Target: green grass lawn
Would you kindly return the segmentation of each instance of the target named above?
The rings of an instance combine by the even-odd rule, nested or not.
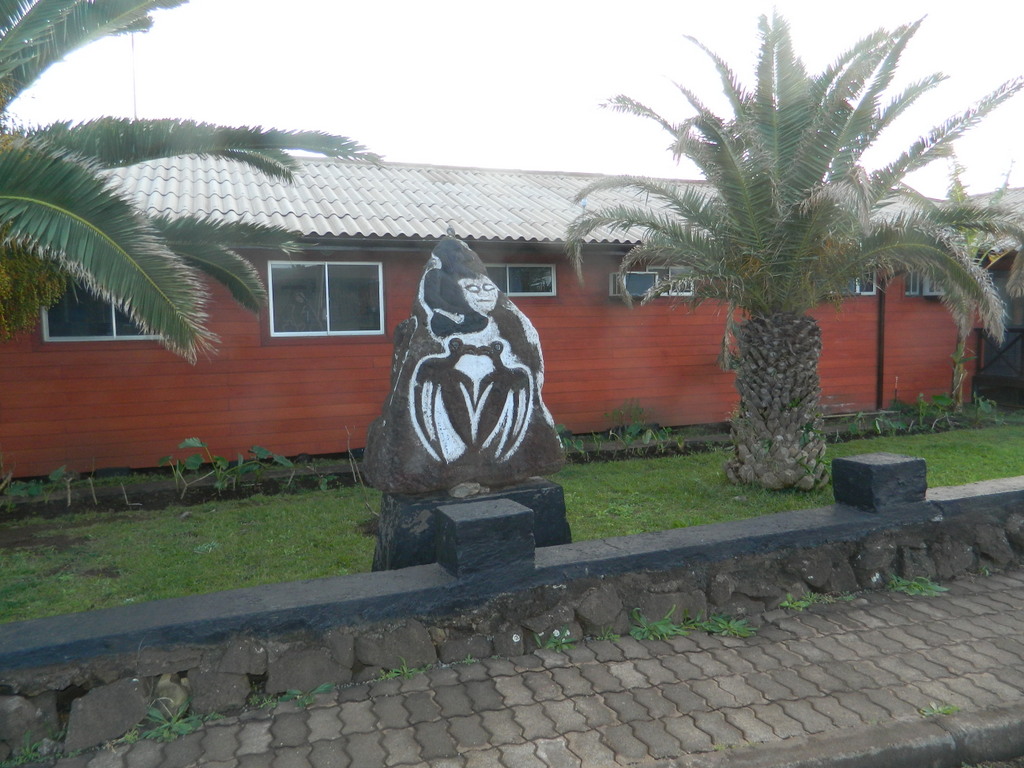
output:
[[[56,519],[31,519],[0,523],[0,623],[244,586],[369,571],[375,541],[360,530],[376,510],[379,494],[363,488],[266,497],[150,512],[81,513]],[[813,493],[770,492],[728,484],[721,469],[726,453],[704,454],[568,466],[553,479],[563,485],[574,540],[585,540],[746,518],[788,510],[829,505],[833,499],[829,488]],[[1024,427],[1015,426],[911,436],[878,438],[830,446],[831,457],[886,451],[924,457],[929,464],[929,485],[933,487],[1024,474]]]

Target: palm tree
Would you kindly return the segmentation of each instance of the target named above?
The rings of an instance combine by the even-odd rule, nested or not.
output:
[[[679,290],[684,279],[698,301],[723,301],[735,333],[735,373],[740,405],[731,422],[735,452],[725,468],[731,481],[777,488],[813,489],[828,481],[821,424],[818,364],[822,334],[810,311],[824,302],[840,302],[852,281],[874,271],[883,280],[904,269],[917,271],[945,288],[948,305],[978,307],[985,327],[997,336],[1002,334],[1002,309],[990,277],[964,253],[952,231],[1024,235],[1018,221],[1000,209],[967,201],[952,203],[931,201],[905,184],[904,177],[950,151],[953,141],[1023,86],[1021,79],[1009,82],[966,111],[931,130],[889,163],[871,172],[862,165],[863,154],[898,117],[944,78],[935,73],[886,98],[900,58],[921,22],[876,32],[858,42],[819,74],[809,74],[793,49],[789,27],[782,17],[760,18],[760,45],[753,89],[745,88],[725,61],[692,39],[712,59],[733,112],[724,118],[712,112],[688,87],[678,87],[696,115],[675,124],[634,99],[619,95],[609,103],[617,110],[655,120],[671,135],[673,155],[693,161],[706,181],[690,184],[628,176],[599,180],[579,192],[578,203],[605,189],[636,193],[636,204],[610,204],[585,211],[567,228],[567,248],[579,271],[584,237],[599,228],[638,233],[640,244],[628,253],[621,267],[623,275],[639,265],[676,267],[678,278],[657,284],[646,298]]]
[[[966,396],[965,387],[967,380],[967,363],[970,359],[967,348],[977,312],[973,305],[951,307],[957,328],[957,339],[953,356],[953,372],[951,386],[951,398],[954,409],[958,411],[962,410]],[[993,267],[997,262],[1013,253],[1009,243],[984,232],[975,231],[954,232],[952,236],[960,238],[959,248],[980,268],[987,270]],[[970,202],[971,197],[963,180],[965,169],[954,156],[952,163],[947,199],[954,203]],[[999,204],[1009,189],[1009,171],[1002,185],[986,199],[989,204]],[[1024,261],[1016,258],[1011,267],[1011,272],[1019,277]]]
[[[236,300],[255,311],[266,296],[255,269],[233,250],[244,245],[289,250],[293,234],[279,228],[185,217],[173,219],[147,217],[105,179],[106,170],[156,158],[190,154],[236,159],[280,179],[289,179],[298,166],[288,150],[304,150],[334,157],[378,159],[353,140],[317,132],[225,127],[183,120],[136,120],[104,118],[80,124],[63,123],[27,128],[13,125],[9,105],[35,82],[47,68],[78,47],[108,35],[148,29],[152,10],[181,6],[184,0],[0,0],[0,260],[34,257],[57,266],[97,296],[114,304],[147,332],[159,335],[166,347],[192,361],[216,342],[206,325],[204,273],[228,286]]]

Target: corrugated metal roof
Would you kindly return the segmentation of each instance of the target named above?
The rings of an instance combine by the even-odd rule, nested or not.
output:
[[[602,177],[596,174],[546,172],[392,163],[377,166],[366,162],[316,158],[296,158],[301,166],[292,183],[275,180],[237,161],[185,156],[155,160],[110,172],[111,176],[146,213],[157,215],[204,215],[283,226],[310,238],[385,238],[434,239],[443,236],[450,224],[459,237],[491,241],[562,242],[567,226],[582,210],[572,199],[583,186]],[[590,196],[590,207],[602,207],[611,203],[644,204],[634,192],[604,191]],[[587,240],[593,243],[632,244],[638,241],[627,233],[598,230]],[[1007,189],[1001,203],[1013,209],[1024,209],[1024,189]],[[704,182],[678,181],[682,185],[696,185]],[[985,201],[994,193],[974,196]]]
[[[299,158],[301,169],[291,184],[275,180],[236,161],[188,156],[151,161],[110,172],[112,177],[146,213],[157,215],[204,215],[283,226],[309,237],[439,238],[451,224],[459,237],[497,241],[562,242],[567,226],[582,210],[573,201],[576,192],[599,175],[451,167],[390,163],[379,166],[363,162],[316,158]],[[611,202],[638,203],[632,194],[601,192],[589,201],[596,206]],[[623,234],[597,231],[589,240],[598,243],[631,243],[637,241]]]

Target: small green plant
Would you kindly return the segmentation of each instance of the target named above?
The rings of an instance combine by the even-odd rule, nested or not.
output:
[[[952,715],[959,711],[959,707],[949,704],[942,704],[931,703],[918,711],[924,717],[931,717],[941,715]]]
[[[809,597],[814,593],[809,593],[800,598],[795,598],[791,593],[787,593],[786,599],[780,603],[779,607],[790,610],[798,611],[802,611],[810,607],[814,601]]]
[[[538,647],[543,649],[559,651],[559,652],[571,649],[575,647],[576,640],[573,639],[568,628],[553,629],[545,640],[542,634],[534,633],[534,639]]]
[[[283,702],[294,701],[297,706],[304,709],[310,706],[314,701],[316,696],[325,693],[329,692],[334,688],[334,684],[330,683],[324,683],[309,691],[304,692],[292,689],[287,691],[278,698],[278,702]]]
[[[47,759],[43,749],[44,741],[33,742],[27,733],[23,736],[21,748],[15,750],[14,754],[6,760],[0,762],[0,768],[15,768],[19,766],[29,765],[41,762]]]
[[[278,697],[269,694],[253,691],[249,696],[247,700],[247,706],[253,709],[265,709],[275,706],[278,702]]]
[[[611,627],[604,627],[598,635],[596,635],[594,639],[608,641],[616,641],[620,639],[620,635],[614,632]]]
[[[398,678],[408,679],[424,672],[430,667],[428,666],[416,667],[412,668],[408,666],[406,660],[400,656],[401,664],[398,668],[382,671],[378,679],[383,680]]]
[[[45,480],[39,479],[32,479],[23,481],[11,479],[10,473],[0,478],[0,495],[5,496],[9,506],[13,498],[34,498],[43,497],[48,498],[54,491],[60,489],[62,485],[67,495],[67,505],[71,507],[71,485],[77,478],[76,474],[67,471],[66,465],[62,465],[48,474]]]
[[[656,433],[657,428],[652,428],[649,422],[649,418],[637,399],[628,399],[620,406],[605,413],[604,417],[612,424],[609,434],[611,438],[621,440],[627,447],[639,441],[648,444],[657,438]]]
[[[194,732],[212,717],[198,715],[189,711],[190,702],[186,701],[176,712],[168,713],[160,707],[154,706],[149,708],[146,721],[141,728],[139,738],[143,739],[167,742]]]
[[[694,631],[702,631],[710,634],[744,638],[753,636],[758,631],[745,619],[739,619],[720,614],[712,615],[706,619],[699,616],[692,618],[685,612],[681,622],[673,622],[672,617],[675,610],[675,605],[660,619],[652,621],[643,616],[639,609],[634,609],[632,616],[635,623],[629,633],[638,640],[663,640],[675,636],[685,636]]]
[[[832,604],[840,602],[853,600],[855,596],[847,593],[838,594],[809,592],[798,598],[789,593],[784,601],[779,604],[779,607],[790,610],[798,611],[802,611],[815,604]]]
[[[630,630],[631,636],[639,640],[664,640],[674,636],[684,636],[689,634],[690,628],[672,621],[672,616],[677,608],[673,606],[661,619],[649,620],[640,612],[639,608],[633,610],[631,615],[635,625]]]
[[[964,412],[970,425],[976,427],[983,424],[998,425],[1006,423],[1006,419],[999,413],[998,407],[995,401],[976,394],[970,407],[965,407]]]
[[[255,480],[259,480],[267,469],[276,466],[285,469],[295,469],[294,463],[288,458],[273,452],[259,445],[254,445],[247,451],[253,458],[243,461],[240,455],[235,468],[236,474],[240,477],[250,474],[255,475]]]
[[[927,577],[922,576],[911,579],[907,579],[893,574],[887,585],[887,589],[891,591],[898,592],[913,596],[936,596],[949,590],[937,584]]]
[[[879,413],[873,420],[873,424],[874,430],[877,435],[895,435],[909,431],[910,424],[906,421],[893,414],[883,413]]]
[[[252,474],[258,479],[268,466],[276,465],[285,468],[293,468],[294,464],[288,459],[257,445],[249,449],[252,458],[246,460],[240,453],[234,463],[224,457],[213,454],[207,443],[197,437],[187,438],[178,445],[179,449],[200,449],[200,451],[189,455],[182,460],[171,455],[160,458],[158,464],[169,467],[183,499],[189,487],[212,476],[214,487],[218,492],[237,487],[238,481],[245,476]]]
[[[724,615],[712,615],[707,620],[699,622],[700,628],[710,634],[729,637],[746,638],[756,634],[757,628],[749,624],[748,620],[731,617]]]
[[[556,426],[556,431],[563,450],[567,455],[577,453],[581,454],[585,453],[584,443],[583,439],[575,436],[565,425],[560,424]]]

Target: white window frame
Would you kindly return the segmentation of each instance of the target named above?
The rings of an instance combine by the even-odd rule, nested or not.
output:
[[[289,260],[268,261],[267,272],[269,327],[271,337],[278,338],[358,336],[381,335],[385,334],[383,262],[310,260],[295,261]],[[275,266],[286,267],[322,267],[324,271],[324,289],[326,296],[325,306],[328,314],[325,320],[325,331],[280,331],[275,328],[275,311],[273,274]],[[334,331],[330,330],[330,302],[329,273],[328,268],[333,266],[376,267],[378,278],[378,311],[379,329]]]
[[[872,296],[877,295],[878,289],[876,273],[870,272],[850,280],[847,289],[848,294],[854,296]]]
[[[652,268],[645,270],[628,272],[627,275],[637,275],[652,276],[651,288],[663,280],[676,278],[687,274],[688,270],[683,267],[671,267],[667,268]],[[614,272],[609,274],[609,297],[621,297],[622,293],[619,282],[620,272]],[[692,296],[694,292],[692,279],[688,289],[668,291],[661,295],[672,297],[685,297]],[[631,293],[632,298],[638,299],[646,295],[646,290],[639,293]]]
[[[944,290],[936,287],[931,279],[918,272],[908,272],[905,278],[905,295],[911,297],[938,297],[944,295]]]
[[[682,290],[667,291],[665,295],[675,297],[686,297],[694,295],[694,282],[692,278],[686,281],[689,287]],[[667,271],[667,278],[672,279],[685,278],[686,274],[690,274],[690,270],[684,267],[670,267]]]
[[[642,278],[645,283],[649,281],[651,285],[638,292],[633,291],[629,291],[629,295],[635,299],[644,297],[648,290],[656,285],[659,276],[658,273],[652,270],[645,270],[643,271],[630,271],[625,274],[623,280],[628,282],[629,277]],[[609,297],[622,297],[628,289],[628,285],[624,285],[620,280],[621,275],[620,272],[613,272],[609,274]]]
[[[534,297],[557,296],[557,271],[554,264],[534,263],[504,263],[496,264],[490,263],[484,265],[488,271],[495,269],[501,269],[505,270],[505,282],[506,288],[510,283],[508,270],[516,268],[529,268],[533,269],[542,268],[549,270],[551,278],[551,290],[546,292],[518,292],[504,291],[507,296],[514,297]]]
[[[104,303],[108,309],[111,331],[111,335],[67,336],[53,335],[50,330],[49,308],[41,309],[41,323],[44,342],[51,342],[60,343],[73,342],[146,341],[159,341],[161,336],[154,334],[117,334],[116,309],[112,303],[105,302],[91,294],[80,285],[69,285],[65,295],[73,291],[81,291],[93,301]]]

